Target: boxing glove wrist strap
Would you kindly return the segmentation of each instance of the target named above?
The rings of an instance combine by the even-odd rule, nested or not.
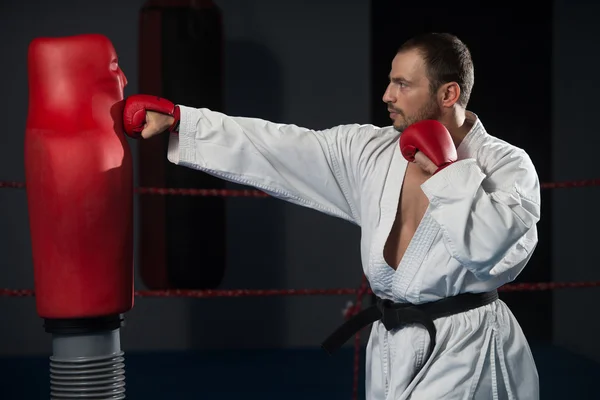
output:
[[[174,109],[173,116],[174,120],[172,125],[168,129],[170,133],[177,133],[179,132],[180,120],[180,110],[179,106],[175,106]]]

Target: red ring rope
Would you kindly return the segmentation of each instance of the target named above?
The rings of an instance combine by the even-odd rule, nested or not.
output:
[[[338,289],[240,289],[218,290],[139,290],[135,291],[135,296],[140,297],[163,297],[204,298],[227,297],[262,297],[285,296],[325,296],[348,295],[359,295],[362,289],[346,288]],[[497,289],[501,292],[530,291],[541,291],[574,288],[585,288],[600,287],[600,281],[592,281],[588,282],[546,282],[528,283],[508,284]],[[32,297],[36,295],[33,289],[16,289],[0,288],[0,297]],[[372,294],[371,289],[365,289],[364,295]],[[360,306],[357,301],[356,307]]]
[[[358,392],[360,364],[361,331],[360,331],[355,335],[354,348],[354,354],[353,377],[353,400],[358,400]],[[360,288],[358,289],[356,304],[352,310],[352,314],[358,313],[362,308],[362,298],[370,291],[368,285],[368,281],[365,275],[363,275]]]
[[[348,318],[361,311],[363,295],[372,294],[366,278],[363,274],[360,288],[356,289],[347,288],[337,289],[294,289],[248,290],[244,289],[230,290],[169,290],[155,291],[143,290],[135,291],[135,295],[141,297],[186,297],[197,298],[220,297],[267,296],[320,295],[345,295],[356,294],[356,304],[352,306],[346,314]],[[589,282],[544,282],[511,284],[502,286],[498,291],[534,291],[573,288],[587,288],[600,286],[600,281],[593,281]],[[360,361],[361,335],[359,331],[355,336],[354,341],[353,376],[352,400],[358,400]],[[28,289],[0,289],[0,297],[26,297],[35,296],[35,291]]]
[[[174,195],[208,197],[270,197],[265,193],[258,190],[243,189],[241,190],[219,189],[195,189],[173,188],[141,187],[135,188],[135,192],[139,194],[166,195]],[[13,181],[0,181],[0,188],[24,189],[26,187],[25,183]]]
[[[135,296],[142,297],[180,297],[199,298],[222,297],[271,296],[326,295],[346,295],[357,294],[356,303],[347,314],[348,318],[362,309],[362,298],[367,294],[372,294],[365,276],[363,276],[360,289],[270,289],[248,290],[244,289],[228,290],[163,290],[155,291],[143,290],[135,291]],[[196,189],[139,187],[134,190],[139,194],[196,196],[207,197],[253,197],[264,198],[270,196],[261,191],[246,189],[240,190],[218,189]],[[593,282],[551,282],[523,283],[504,285],[499,291],[538,291],[571,288],[600,287],[600,281]],[[549,189],[600,186],[600,178],[587,180],[541,183],[541,189]],[[360,332],[355,335],[354,348],[353,379],[353,400],[358,399],[358,382],[360,366],[360,353],[361,337]],[[0,289],[0,297],[30,297],[35,295],[35,291],[28,289]],[[10,181],[0,181],[0,188],[12,188],[21,189],[25,188],[25,183]]]
[[[226,189],[196,189],[174,188],[140,187],[136,187],[135,192],[139,194],[166,195],[178,195],[208,197],[270,197],[265,193],[259,190],[245,189],[240,190]],[[587,180],[570,181],[541,183],[541,189],[548,189],[600,186],[600,179],[591,179]],[[0,181],[0,188],[8,188],[21,189],[25,188],[25,183],[13,181]]]

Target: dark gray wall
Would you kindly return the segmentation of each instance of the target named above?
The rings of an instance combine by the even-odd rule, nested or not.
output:
[[[600,169],[595,163],[598,158],[597,150],[600,146],[600,131],[596,124],[598,112],[598,104],[593,98],[600,85],[597,77],[600,58],[597,48],[599,38],[597,16],[600,12],[600,5],[581,1],[556,0],[555,25],[555,76],[553,133],[547,140],[554,140],[554,180],[574,180],[599,178]],[[600,221],[597,205],[600,201],[599,187],[560,189],[553,191],[554,213],[553,243],[554,279],[558,281],[600,281],[600,269],[594,253],[598,248],[598,236],[597,227]],[[572,350],[600,361],[600,321],[597,308],[600,298],[598,289],[566,289],[554,292],[554,339],[556,343]]]
[[[225,0],[216,2],[223,11],[226,39],[226,109],[233,114],[255,116],[317,128],[323,128],[345,122],[369,122],[369,3],[364,1],[268,1]],[[228,263],[223,288],[299,288],[354,287],[359,286],[361,274],[358,246],[359,231],[347,223],[274,200],[232,199],[228,203]],[[229,347],[316,346],[342,319],[342,311],[348,297],[191,300],[183,299],[137,299],[123,332],[123,345],[126,350],[148,350]],[[0,35],[10,39],[2,44],[6,62],[0,64],[5,96],[0,99],[1,106],[8,114],[0,144],[0,180],[23,181],[23,139],[27,108],[26,54],[29,41],[38,36],[59,36],[95,32],[106,34],[117,48],[121,66],[130,81],[125,95],[137,93],[138,12],[143,0],[124,1],[110,0],[99,2],[64,0],[57,3],[2,2],[0,15]],[[1,287],[33,288],[33,279],[25,192],[21,190],[2,190],[0,216]],[[1,298],[0,306],[0,354],[48,353],[49,341],[36,314],[32,298]],[[265,318],[244,310],[236,319],[225,319],[228,311],[264,307],[273,314]],[[277,95],[276,102],[265,98],[264,91]],[[138,278],[137,289],[145,289]],[[237,329],[241,320],[246,329]],[[135,142],[130,142],[135,156]]]
[[[255,115],[317,128],[347,122],[369,122],[369,24],[369,1],[312,1],[224,0],[217,2],[223,10],[227,42],[226,107],[234,114]],[[229,264],[223,288],[247,288],[354,287],[359,283],[358,230],[345,223],[308,210],[270,200],[229,200]],[[227,299],[223,300],[138,299],[122,335],[125,350],[158,350],[226,346],[294,346],[317,345],[324,334],[341,321],[341,310],[348,298],[318,298]],[[27,107],[26,53],[28,44],[34,37],[99,32],[111,38],[118,52],[121,64],[130,81],[126,94],[136,93],[137,69],[138,12],[142,0],[96,2],[68,0],[33,5],[26,2],[4,1],[0,7],[0,34],[5,38],[0,72],[4,78],[0,108],[5,110],[5,126],[0,139],[0,180],[23,181],[23,136]],[[596,21],[600,6],[556,0],[554,129],[546,139],[554,141],[555,181],[598,177],[598,169],[593,163],[599,142],[594,121],[597,106],[592,98],[598,83],[594,78],[598,63]],[[554,190],[553,271],[556,280],[599,280],[599,273],[593,257],[596,235],[593,229],[600,221],[600,215],[588,207],[600,201],[596,188]],[[0,193],[0,252],[1,256],[0,287],[33,288],[33,283],[25,191],[4,189]],[[600,323],[593,313],[599,294],[595,289],[556,291],[555,296],[555,342],[600,361],[600,345],[595,339],[600,331]],[[1,298],[0,309],[0,354],[48,353],[49,343],[31,298]],[[277,314],[271,319],[243,315],[249,329],[235,330],[236,321],[223,321],[221,311],[241,305],[250,306],[266,305]],[[257,103],[262,87],[246,80],[248,70],[258,72],[258,80],[270,85],[269,90],[280,95],[279,102]],[[256,210],[252,225],[240,221]],[[258,232],[270,239],[268,245],[261,241]],[[274,74],[259,74],[267,66]],[[514,70],[509,73],[518,73],[518,59]]]

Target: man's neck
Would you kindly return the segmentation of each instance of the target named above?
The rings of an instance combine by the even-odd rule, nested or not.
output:
[[[467,135],[471,129],[473,124],[467,120],[465,110],[463,109],[454,109],[443,117],[441,122],[448,130],[454,142],[456,148],[458,148],[460,144]]]

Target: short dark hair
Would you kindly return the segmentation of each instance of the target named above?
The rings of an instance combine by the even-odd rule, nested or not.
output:
[[[469,100],[474,82],[474,68],[470,52],[466,45],[457,37],[451,34],[445,33],[427,33],[412,38],[407,41],[399,48],[398,53],[417,49],[421,54],[426,65],[428,78],[431,84],[430,88],[433,94],[442,85],[449,82],[455,82],[459,85],[461,93],[457,103],[465,108]]]

